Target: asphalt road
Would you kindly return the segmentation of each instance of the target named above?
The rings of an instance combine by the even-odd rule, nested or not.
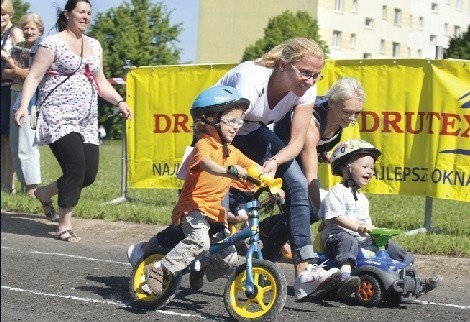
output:
[[[154,226],[106,222],[99,220],[74,219],[75,230],[84,238],[81,243],[68,243],[55,240],[52,236],[56,226],[40,216],[1,212],[1,321],[210,321],[227,321],[229,317],[223,304],[223,291],[225,280],[208,283],[198,292],[190,291],[187,276],[183,280],[182,287],[176,297],[163,311],[146,311],[133,308],[130,304],[128,278],[132,270],[125,255],[128,244],[149,236],[156,230]],[[293,269],[289,263],[280,263],[289,284],[287,302],[277,321],[465,321],[470,321],[470,276],[456,271],[451,272],[437,289],[420,298],[420,302],[393,307],[366,308],[332,299],[321,299],[300,303],[293,302]],[[439,261],[420,257],[417,265],[436,265],[434,269],[439,270]],[[455,265],[468,272],[470,259],[464,259]],[[444,261],[453,259],[440,258]]]

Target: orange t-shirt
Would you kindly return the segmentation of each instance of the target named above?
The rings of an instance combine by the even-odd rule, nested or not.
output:
[[[228,146],[229,152],[229,157],[223,159],[223,147],[219,139],[205,134],[196,144],[189,157],[189,172],[186,178],[178,201],[172,213],[172,220],[174,224],[179,225],[181,217],[196,209],[200,211],[207,217],[217,222],[226,223],[226,211],[221,202],[228,192],[229,188],[233,185],[240,189],[240,181],[225,177],[213,175],[203,170],[199,167],[199,163],[205,158],[209,158],[215,162],[226,168],[230,165],[238,165],[242,167],[247,168],[257,163],[248,158],[238,149],[230,145]],[[250,190],[250,185],[246,184],[245,189]]]

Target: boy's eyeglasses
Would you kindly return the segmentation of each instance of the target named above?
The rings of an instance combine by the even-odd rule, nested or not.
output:
[[[228,126],[231,127],[239,127],[243,126],[244,122],[244,120],[237,119],[233,119],[229,120],[221,118],[221,122],[222,122]]]
[[[298,72],[302,80],[308,80],[311,78],[315,81],[319,81],[323,79],[323,76],[320,72],[311,74],[309,72],[300,70],[291,63],[291,67],[297,72]]]

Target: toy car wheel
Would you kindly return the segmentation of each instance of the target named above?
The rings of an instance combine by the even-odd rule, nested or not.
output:
[[[359,287],[356,291],[356,298],[360,304],[365,306],[370,307],[376,306],[382,301],[384,292],[383,288],[377,278],[373,276],[369,275],[360,275],[361,282]]]

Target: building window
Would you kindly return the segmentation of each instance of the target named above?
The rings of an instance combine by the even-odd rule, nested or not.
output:
[[[380,45],[379,52],[380,54],[384,54],[385,52],[385,40],[383,39],[380,40]]]
[[[419,17],[419,30],[423,30],[424,26],[424,19],[423,17]]]
[[[409,18],[409,30],[412,31],[413,31],[413,15],[410,15]]]
[[[334,30],[333,32],[333,36],[332,47],[336,48],[340,48],[341,46],[341,31]]]
[[[454,38],[458,38],[461,37],[461,30],[460,26],[454,26]]]
[[[431,11],[432,13],[436,13],[437,15],[438,11],[438,3],[434,2],[432,2],[431,5]]]
[[[372,54],[370,53],[363,53],[363,57],[364,59],[368,59],[372,57]]]
[[[388,6],[384,5],[382,7],[382,20],[385,20],[386,22],[387,18],[387,7]]]
[[[432,34],[431,33],[429,40],[430,38],[430,43],[434,45],[436,44],[437,40],[437,36]]]
[[[401,19],[402,21],[401,14],[401,9],[395,9],[394,14],[394,24],[397,26],[401,26]]]
[[[366,17],[365,22],[365,27],[368,29],[373,29],[374,25],[374,21],[373,18],[370,18]]]
[[[408,58],[411,58],[411,48],[409,47],[407,47]]]
[[[338,12],[342,12],[343,10],[343,0],[336,0],[335,3],[335,11]]]
[[[353,0],[352,8],[352,12],[354,13],[357,13],[358,11],[358,0]]]
[[[350,41],[350,48],[356,48],[356,34],[352,33],[354,34],[351,34]]]
[[[448,23],[444,23],[443,28],[443,32],[444,36],[448,36]]]
[[[422,58],[423,54],[422,56],[422,50],[420,49],[419,48],[417,52],[418,58]]]
[[[393,42],[392,45],[392,57],[397,58],[399,57],[400,51],[400,44],[395,42]]]
[[[457,10],[462,11],[462,0],[456,0],[456,8]]]

